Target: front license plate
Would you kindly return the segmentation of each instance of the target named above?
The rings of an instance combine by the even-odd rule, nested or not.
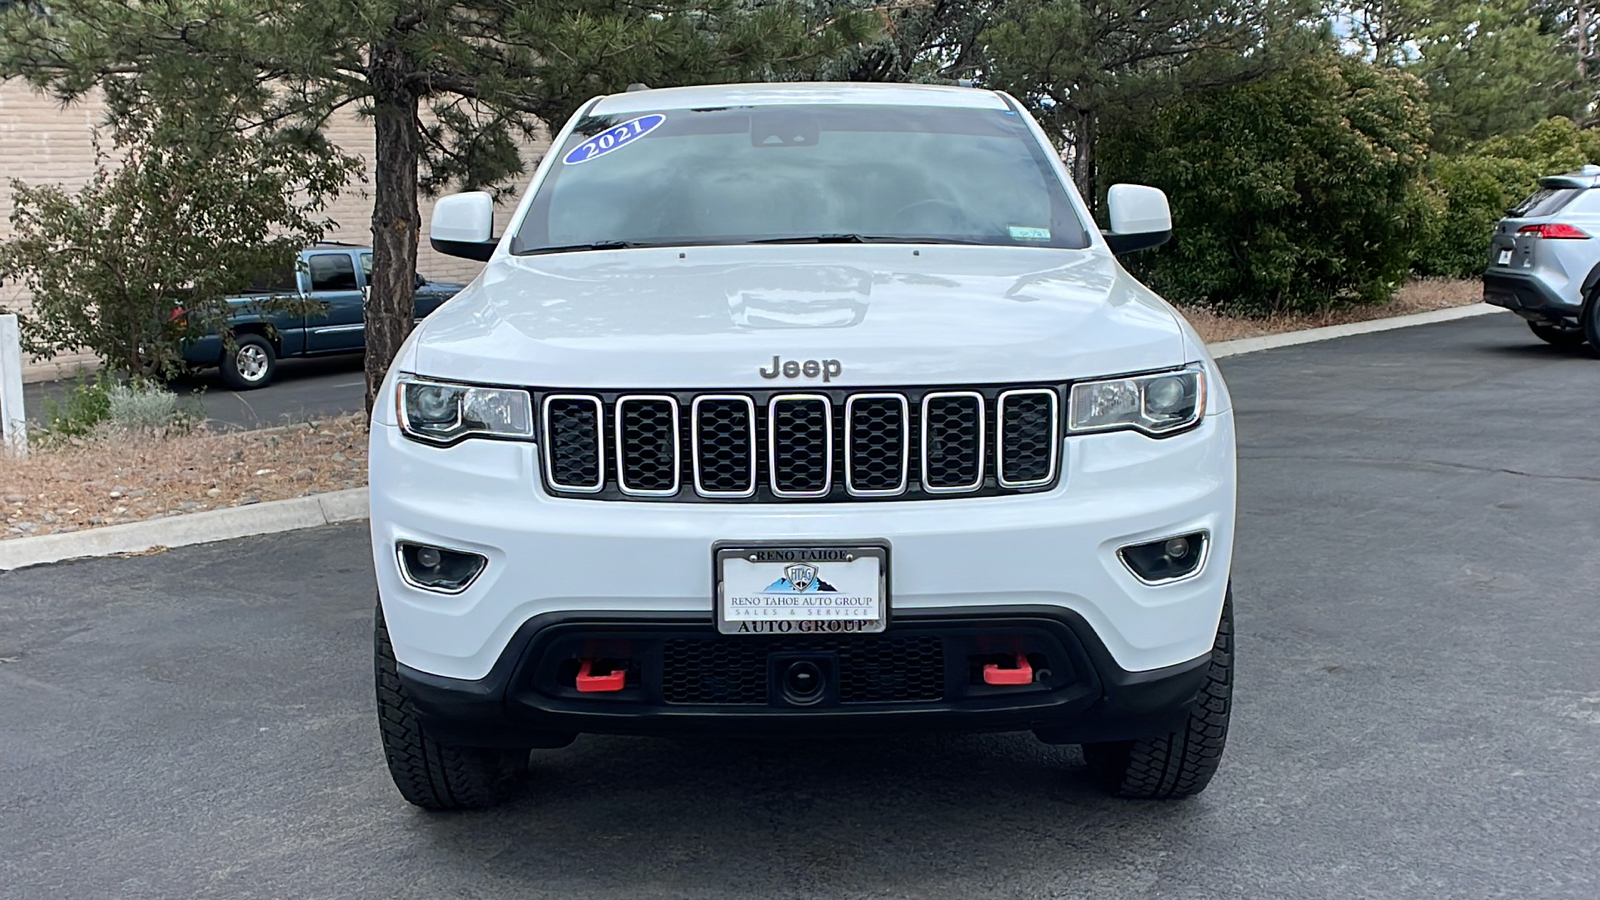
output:
[[[720,633],[730,634],[872,633],[885,630],[887,619],[887,548],[880,546],[786,546],[718,547],[715,556],[717,623]]]
[[[1502,249],[1499,253],[1497,261],[1497,265],[1510,265],[1513,254],[1513,249]]]

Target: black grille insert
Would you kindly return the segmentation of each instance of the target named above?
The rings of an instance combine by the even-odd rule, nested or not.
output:
[[[933,492],[953,492],[975,490],[982,486],[984,475],[985,441],[985,399],[977,392],[947,392],[925,395],[923,402],[923,482],[926,489]]]
[[[563,489],[583,491],[599,491],[603,486],[603,466],[601,433],[602,421],[600,400],[594,397],[559,395],[545,398],[545,418],[547,465],[547,477],[552,484]]]
[[[744,497],[754,494],[756,473],[755,456],[754,402],[747,397],[714,395],[697,398],[694,402],[694,444],[697,492],[707,496]]]
[[[780,395],[770,401],[769,436],[770,478],[772,491],[780,497],[819,497],[828,494],[832,477],[832,426],[831,401],[824,395]]]
[[[1055,392],[1047,389],[1008,391],[999,397],[999,419],[998,464],[1000,484],[1007,487],[1035,486],[1047,483],[1054,478],[1058,443],[1055,409],[1057,400]]]
[[[663,645],[663,699],[670,704],[709,705],[766,705],[769,700],[767,657],[773,653],[838,654],[840,704],[935,702],[945,698],[945,658],[944,639],[933,635],[913,635],[765,640],[734,636],[667,640]]]
[[[634,396],[620,398],[617,402],[617,425],[616,430],[619,482],[624,493],[673,495],[678,489],[678,421],[676,400],[669,396]]]
[[[909,417],[907,400],[900,394],[863,394],[850,397],[847,406],[847,476],[849,493],[860,496],[889,495],[905,491],[908,462]]]

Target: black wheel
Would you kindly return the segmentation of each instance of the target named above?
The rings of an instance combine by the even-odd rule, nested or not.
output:
[[[1585,342],[1585,336],[1582,327],[1565,327],[1530,321],[1528,324],[1533,334],[1545,342],[1558,347],[1571,348],[1582,346]]]
[[[1582,333],[1590,347],[1596,354],[1600,354],[1600,292],[1596,292],[1589,297],[1580,315],[1580,325]]]
[[[1233,654],[1231,586],[1226,597],[1212,652],[1207,682],[1182,728],[1166,734],[1138,740],[1084,745],[1083,750],[1091,778],[1108,792],[1123,797],[1143,799],[1176,799],[1196,795],[1206,788],[1218,768],[1226,742],[1231,708]]]
[[[235,346],[230,350],[225,348],[220,367],[222,378],[229,387],[237,391],[250,390],[262,387],[271,382],[276,370],[276,355],[271,342],[261,335],[245,334],[237,336]]]
[[[382,743],[392,779],[405,800],[427,810],[454,810],[487,808],[515,796],[527,776],[529,751],[457,747],[440,744],[427,734],[414,713],[397,674],[397,667],[380,604],[375,614],[375,678],[378,716]]]

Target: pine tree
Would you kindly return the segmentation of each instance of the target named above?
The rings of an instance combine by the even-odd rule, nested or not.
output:
[[[67,102],[101,88],[113,118],[171,119],[189,127],[241,128],[279,133],[315,153],[336,152],[321,141],[321,130],[334,112],[351,106],[370,118],[376,139],[372,167],[374,272],[366,316],[368,409],[390,362],[412,327],[411,299],[420,227],[418,194],[451,185],[473,188],[498,183],[522,170],[517,144],[562,121],[589,97],[642,82],[658,86],[770,75],[827,55],[857,36],[851,14],[814,22],[785,4],[742,6],[733,0],[633,2],[629,0],[51,0],[45,9],[23,4],[0,14],[0,77],[19,77]]]

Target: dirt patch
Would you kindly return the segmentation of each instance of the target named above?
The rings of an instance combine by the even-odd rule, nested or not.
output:
[[[1406,284],[1391,302],[1376,306],[1342,309],[1316,314],[1287,315],[1256,319],[1225,317],[1204,309],[1185,307],[1179,309],[1203,339],[1210,343],[1386,318],[1396,316],[1482,303],[1482,285],[1480,281],[1459,279],[1422,279]]]
[[[356,415],[262,431],[221,433],[197,432],[167,436],[119,435],[50,448],[37,448],[28,459],[0,459],[0,540],[71,531],[365,486],[367,438],[364,416]]]

